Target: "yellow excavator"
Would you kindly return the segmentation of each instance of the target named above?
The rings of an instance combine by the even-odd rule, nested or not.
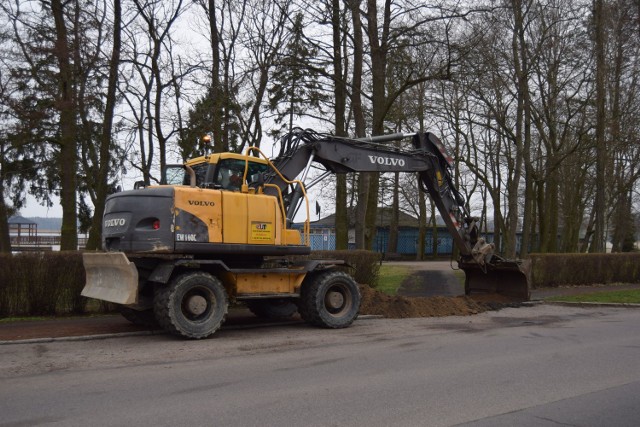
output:
[[[306,189],[324,180],[328,174],[354,172],[417,172],[421,187],[434,201],[459,251],[458,265],[466,274],[465,293],[494,292],[526,300],[530,297],[530,263],[524,260],[506,260],[495,254],[494,245],[486,242],[478,230],[478,219],[469,215],[451,177],[451,160],[440,140],[431,133],[395,134],[359,139],[343,138],[297,128],[280,140],[280,154],[271,161],[253,146],[244,153],[216,153],[192,159],[181,165],[170,165],[163,172],[162,184],[111,194],[106,201],[102,240],[104,252],[84,252],[83,258],[87,279],[82,295],[118,304],[123,315],[132,322],[147,324],[158,322],[166,331],[189,338],[205,338],[214,333],[224,322],[230,301],[244,301],[255,315],[267,317],[288,317],[296,311],[310,324],[331,328],[347,328],[357,317],[361,298],[357,284],[344,270],[344,260],[306,259],[299,255],[309,255],[309,209]],[[292,227],[294,217],[301,206],[305,206],[307,219],[301,231]],[[411,148],[396,148],[387,143],[411,139]],[[305,186],[311,167],[322,169],[322,173]]]

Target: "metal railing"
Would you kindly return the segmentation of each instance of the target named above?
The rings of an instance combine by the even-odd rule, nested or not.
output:
[[[13,250],[18,250],[22,247],[45,247],[60,246],[61,236],[57,235],[49,236],[38,236],[10,236],[11,245]],[[78,237],[78,247],[83,249],[86,245],[87,239],[86,237]]]

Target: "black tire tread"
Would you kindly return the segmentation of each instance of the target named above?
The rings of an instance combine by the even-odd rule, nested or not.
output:
[[[355,281],[347,274],[338,270],[326,271],[308,274],[303,283],[298,309],[301,316],[306,322],[315,326],[335,329],[349,327],[357,318],[361,300],[359,289]],[[326,315],[323,308],[324,304],[320,303],[319,299],[324,300],[324,294],[323,289],[326,284],[339,280],[348,282],[348,285],[352,292],[353,302],[353,308],[348,315],[341,318],[337,318]]]
[[[189,272],[177,276],[168,284],[157,289],[154,298],[154,310],[155,316],[160,326],[166,331],[176,335],[194,339],[201,339],[209,336],[219,329],[226,319],[228,311],[228,297],[221,282],[216,277],[204,272]],[[220,320],[206,331],[198,332],[193,332],[187,331],[181,326],[172,309],[172,301],[177,288],[185,281],[195,277],[198,277],[204,280],[213,280],[222,290],[222,296],[223,300],[221,303],[223,312]]]

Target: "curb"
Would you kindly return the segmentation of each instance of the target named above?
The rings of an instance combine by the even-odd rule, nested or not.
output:
[[[127,332],[90,335],[75,336],[61,337],[51,337],[35,338],[20,340],[6,340],[0,341],[0,345],[25,344],[34,344],[55,342],[66,341],[70,342],[79,341],[84,341],[104,339],[126,337],[161,334],[165,332],[159,330],[152,331],[147,331]]]
[[[113,333],[77,336],[59,337],[49,337],[35,338],[20,340],[0,340],[0,346],[5,345],[30,344],[37,344],[55,342],[75,342],[116,338],[153,335],[167,335],[165,331],[158,329],[159,330]],[[257,325],[232,325],[224,327],[225,330],[240,330],[279,326],[304,324],[304,321],[299,320],[297,321],[292,321],[265,323]],[[382,316],[376,315],[360,315],[356,320],[368,320],[382,318]]]
[[[541,303],[550,305],[569,306],[576,307],[595,308],[599,307],[608,308],[640,308],[640,304],[630,303],[608,303],[586,302],[557,301],[541,301]]]

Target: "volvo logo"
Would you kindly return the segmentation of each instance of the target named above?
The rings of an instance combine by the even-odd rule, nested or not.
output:
[[[389,166],[396,166],[405,167],[405,160],[391,157],[384,157],[372,155],[368,155],[369,159],[372,164],[375,164]]]
[[[105,220],[104,225],[105,228],[110,227],[117,227],[124,226],[126,223],[126,219],[122,218],[114,218],[116,219],[111,219]]]
[[[215,202],[211,201],[193,200],[188,200],[189,205],[202,206],[215,206]]]

